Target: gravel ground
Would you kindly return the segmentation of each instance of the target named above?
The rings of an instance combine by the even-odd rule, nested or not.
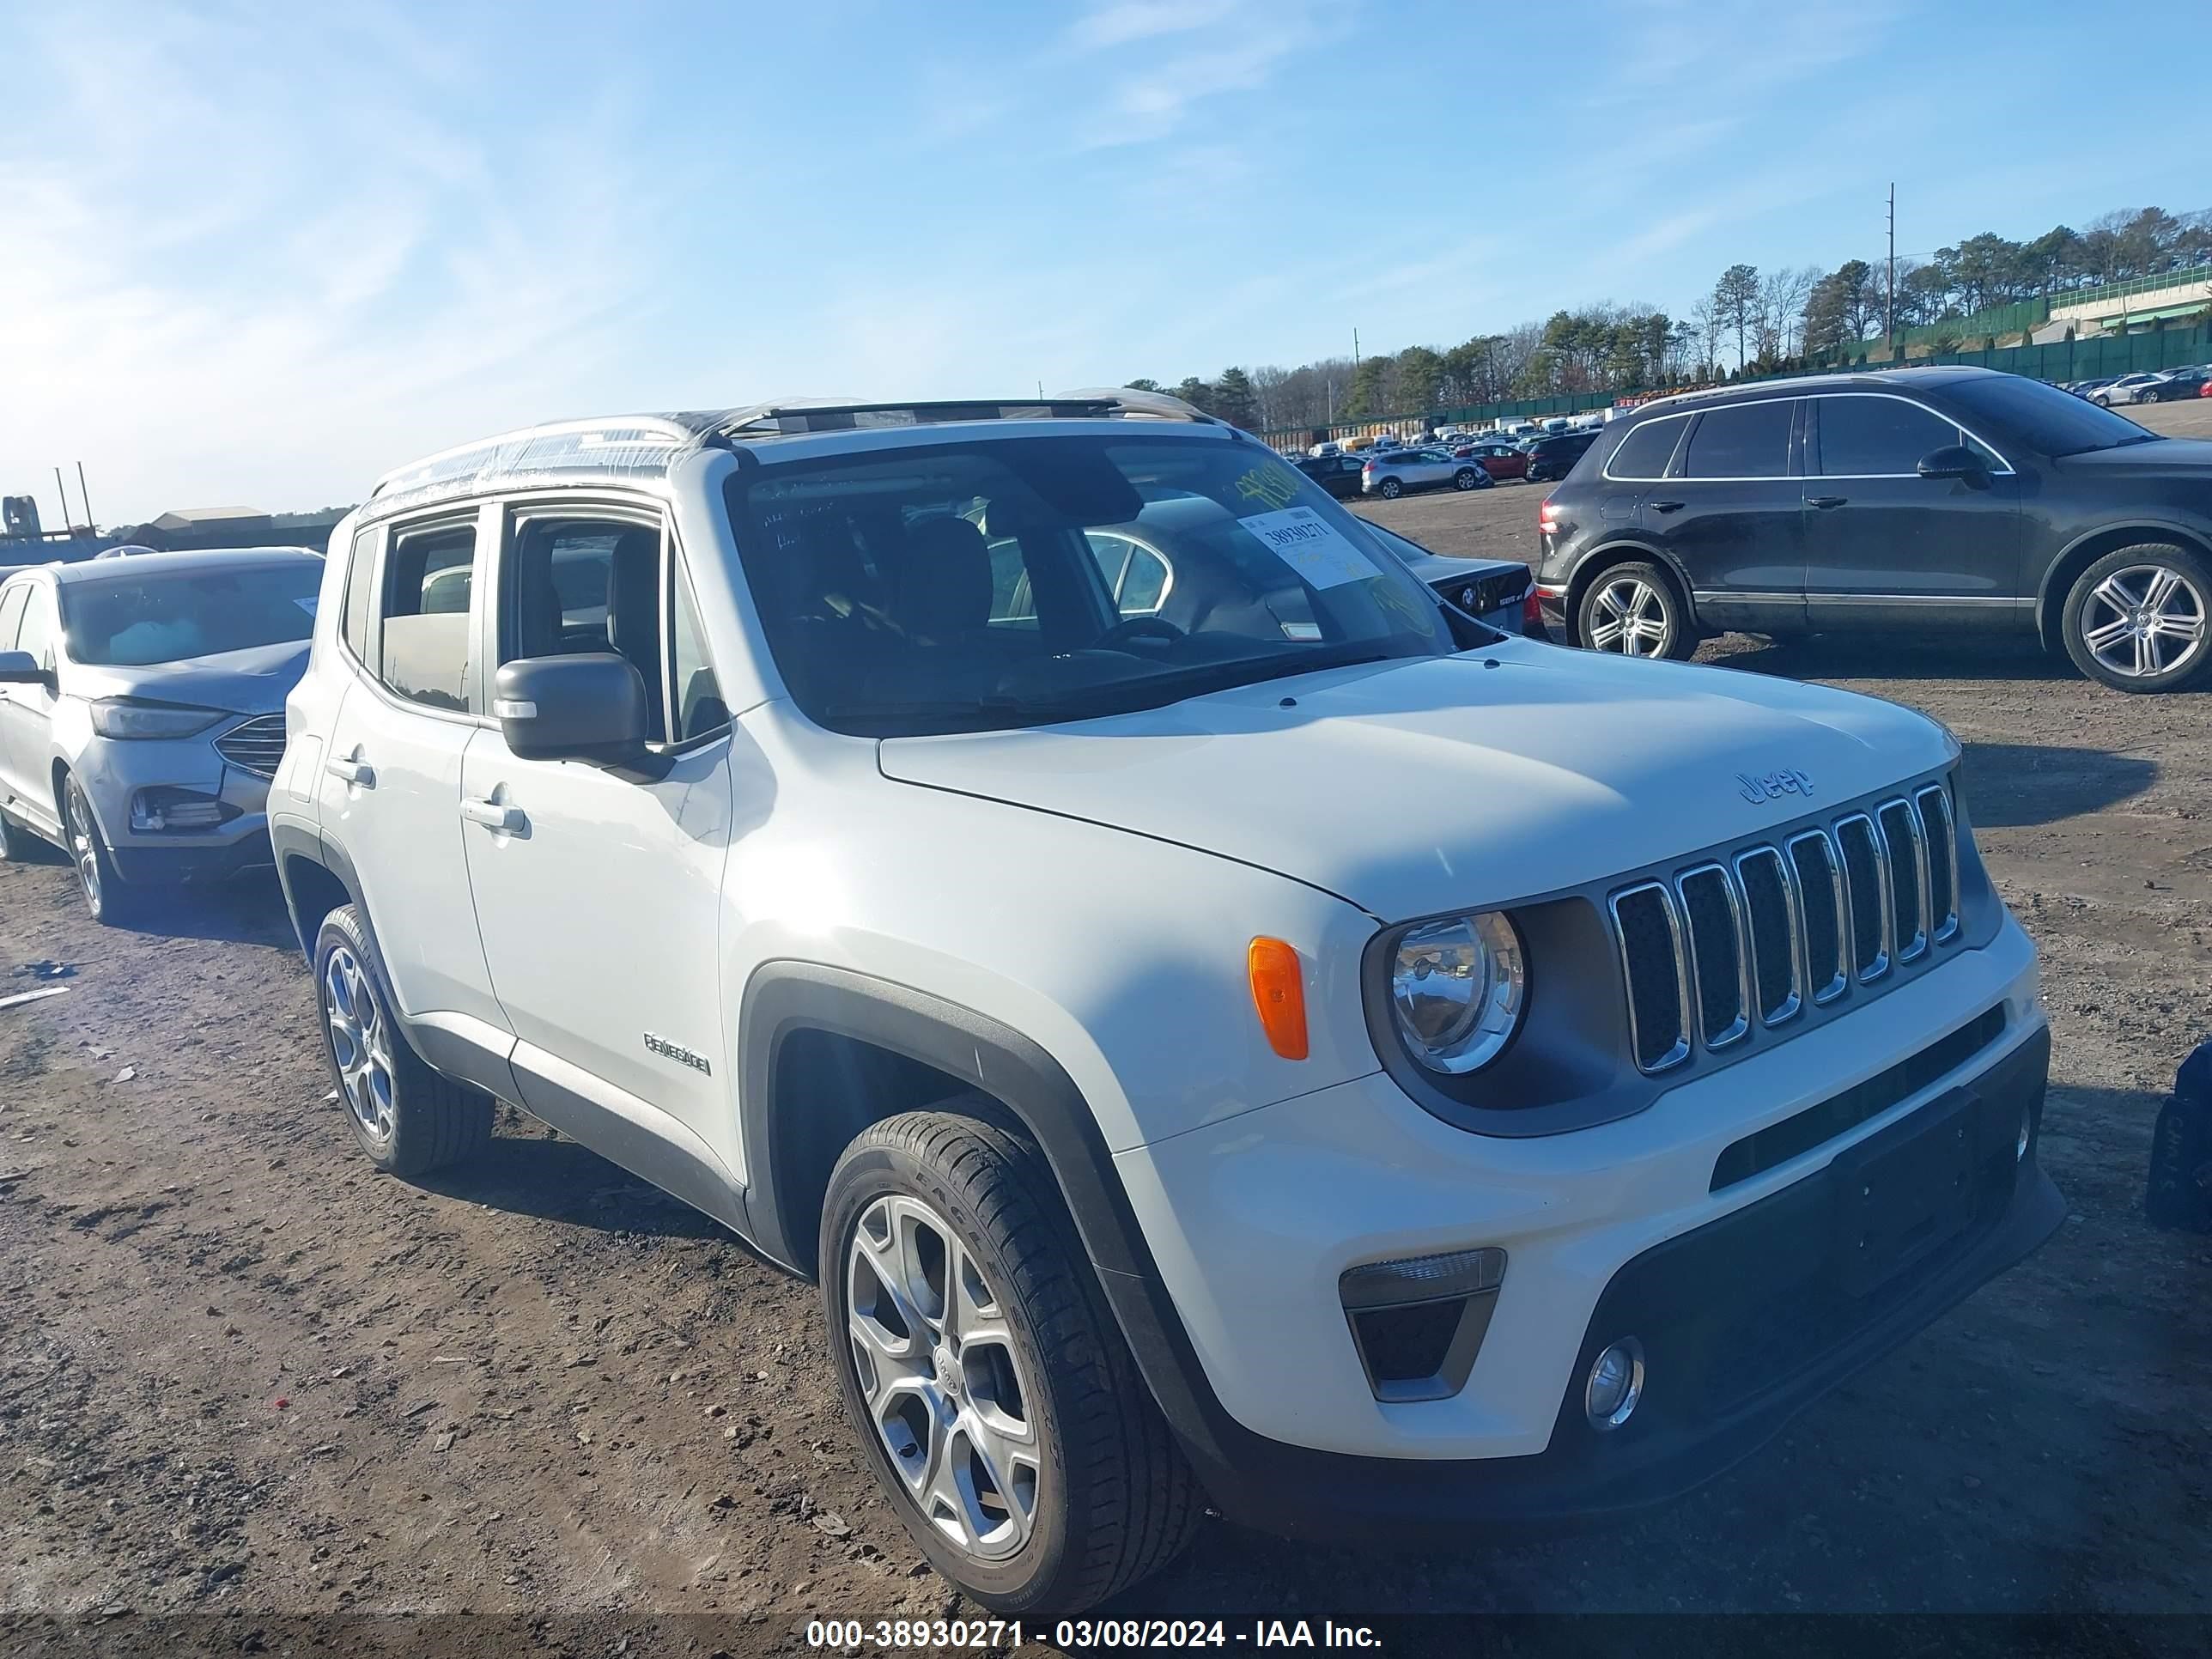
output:
[[[385,1613],[502,1614],[441,1638],[447,1650],[563,1620],[574,1651],[604,1652],[641,1623],[711,1613],[714,1624],[656,1625],[673,1650],[797,1648],[810,1616],[941,1617],[961,1604],[921,1564],[851,1449],[820,1349],[813,1293],[763,1268],[709,1222],[512,1113],[487,1156],[422,1187],[379,1177],[354,1153],[316,1053],[313,995],[269,884],[222,891],[137,934],[90,926],[60,865],[0,866],[0,969],[46,957],[76,964],[69,994],[0,1013],[0,1615],[96,1618],[99,1650],[162,1650],[180,1639],[165,1615],[222,1615],[204,1628],[253,1634],[255,1620]],[[1908,702],[1943,718],[1967,745],[1967,799],[1997,884],[2041,945],[2057,1049],[2043,1154],[2072,1212],[2045,1250],[1825,1401],[1745,1467],[1669,1510],[1598,1535],[1389,1557],[1291,1547],[1212,1522],[1182,1562],[1115,1611],[1173,1617],[1548,1610],[2211,1612],[2210,1242],[2149,1231],[2139,1209],[2152,1118],[2175,1063],[2212,1025],[2212,696],[2129,698],[2101,691],[2027,650],[1767,645],[1732,638],[1706,654],[1741,671],[1807,678]],[[1540,491],[1510,487],[1405,500],[1377,515],[1447,552],[1527,547]],[[15,1634],[66,1645],[64,1629],[25,1623]]]

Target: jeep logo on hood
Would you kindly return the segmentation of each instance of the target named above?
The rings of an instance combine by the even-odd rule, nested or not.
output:
[[[1755,805],[1762,805],[1787,794],[1795,794],[1809,799],[1813,793],[1813,783],[1809,775],[1802,770],[1790,769],[1757,776],[1744,773],[1736,775],[1740,793],[1746,800]]]

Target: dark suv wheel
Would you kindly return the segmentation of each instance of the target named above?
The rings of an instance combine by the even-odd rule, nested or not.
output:
[[[1573,617],[1574,641],[1586,649],[1637,657],[1686,659],[1693,653],[1698,642],[1686,604],[1673,579],[1657,566],[1643,561],[1616,564],[1601,572],[1585,589]]]
[[[2212,661],[2212,566],[2190,550],[2169,544],[2141,544],[2114,550],[2090,565],[2075,580],[2066,597],[2061,629],[2068,653],[2084,674],[2115,689],[2133,693],[2173,690],[2197,680]]]

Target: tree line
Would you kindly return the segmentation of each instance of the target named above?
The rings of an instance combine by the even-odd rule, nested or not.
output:
[[[1169,392],[1218,416],[1255,431],[1316,427],[1340,421],[1581,392],[1625,392],[1715,380],[1801,364],[1895,328],[1939,326],[2008,305],[2212,263],[2212,210],[2176,215],[2154,207],[2108,212],[2078,232],[2065,224],[2024,242],[1984,232],[1923,259],[1899,258],[1893,303],[1885,261],[1852,258],[1830,272],[1811,265],[1769,269],[1735,263],[1679,318],[1648,304],[1599,302],[1444,348],[1417,344],[1393,353],[1324,358],[1297,368],[1231,366],[1212,380],[1193,374],[1172,385],[1143,378],[1126,383],[1133,389]]]

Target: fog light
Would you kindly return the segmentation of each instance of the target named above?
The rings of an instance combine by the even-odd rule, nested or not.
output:
[[[132,798],[129,817],[131,830],[147,834],[217,828],[236,814],[239,809],[218,799],[179,787],[161,786],[142,790]]]
[[[1586,1411],[1592,1427],[1601,1432],[1617,1429],[1627,1421],[1639,1403],[1644,1379],[1644,1356],[1641,1343],[1632,1335],[1607,1347],[1597,1358],[1591,1367],[1585,1391]]]

